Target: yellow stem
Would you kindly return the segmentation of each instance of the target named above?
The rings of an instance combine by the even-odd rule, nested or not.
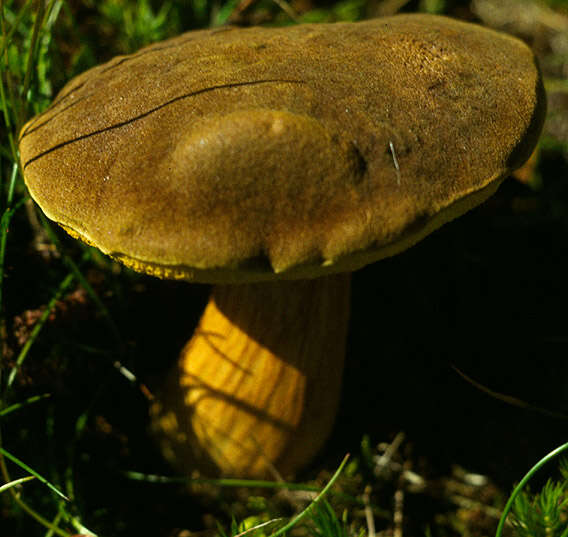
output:
[[[178,364],[168,378],[152,409],[153,427],[159,434],[164,453],[181,471],[188,472],[198,468],[204,472],[243,477],[267,477],[275,469],[282,475],[289,476],[309,462],[324,443],[332,428],[340,393],[349,311],[349,275],[334,275],[315,280],[278,282],[216,287],[193,337],[182,351]]]

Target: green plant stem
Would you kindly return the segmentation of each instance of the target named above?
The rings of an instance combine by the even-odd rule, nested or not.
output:
[[[8,231],[9,225],[14,214],[25,202],[27,198],[20,200],[14,207],[10,207],[12,202],[14,185],[17,175],[17,166],[13,165],[11,178],[7,200],[7,207],[0,220],[0,344],[1,354],[3,355],[6,331],[4,312],[4,279],[5,273],[4,269]]]
[[[35,341],[48,318],[56,303],[69,287],[75,278],[75,274],[71,273],[64,278],[56,292],[47,305],[44,311],[32,330],[32,332],[22,348],[16,360],[16,363],[9,373],[6,386],[6,390],[9,390],[14,381],[17,374],[31,347]]]
[[[272,481],[254,480],[230,478],[209,479],[205,478],[170,477],[152,474],[146,474],[139,472],[129,471],[124,474],[129,478],[134,480],[165,484],[172,483],[204,484],[222,487],[238,487],[257,488],[280,489],[304,491],[316,492],[320,492],[321,488],[313,485]]]
[[[48,393],[43,394],[30,397],[23,401],[9,406],[5,408],[0,408],[0,418],[12,412],[16,411],[29,405],[50,397],[52,395]]]
[[[31,0],[27,0],[21,8],[9,31],[6,33],[6,29],[4,13],[4,1],[0,0],[0,14],[1,20],[0,29],[1,33],[4,37],[2,45],[0,49],[0,56],[4,54],[8,46],[11,41],[13,35],[17,29],[31,4]]]
[[[37,46],[39,39],[39,34],[43,24],[45,12],[45,4],[44,0],[40,0],[36,2],[37,10],[32,32],[31,42],[26,65],[26,69],[24,77],[22,92],[22,97],[25,99],[30,86],[32,73],[35,63],[34,59],[36,55]]]
[[[43,517],[26,504],[18,495],[12,487],[9,491],[15,503],[24,511],[42,525],[61,537],[72,537],[71,534],[55,526],[48,520]],[[10,475],[6,466],[5,459],[3,451],[0,451],[0,472],[7,483],[11,482]],[[0,447],[2,444],[2,439],[0,433]]]
[[[13,480],[1,486],[0,487],[0,493],[1,493],[13,487],[28,481],[35,479],[35,476],[31,475],[30,476],[26,476],[18,479]]]
[[[63,530],[59,528],[31,508],[23,501],[19,497],[12,489],[9,490],[13,493],[13,498],[20,508],[33,518],[39,523],[53,532],[62,537],[73,537],[70,533]]]
[[[496,532],[495,537],[501,537],[506,519],[511,509],[516,498],[530,479],[532,478],[535,473],[539,470],[548,462],[556,457],[561,453],[568,450],[568,444],[567,442],[549,453],[541,459],[531,468],[514,489],[507,502],[502,513]]]
[[[178,476],[173,477],[154,474],[149,474],[133,471],[127,471],[123,474],[128,478],[133,480],[159,484],[170,484],[185,483],[189,485],[211,485],[221,487],[241,487],[248,488],[281,489],[296,491],[319,492],[322,490],[319,486],[300,483],[292,483],[276,481],[256,480],[232,478],[220,478],[216,479],[200,478],[193,478]],[[365,506],[365,502],[354,496],[340,492],[332,492],[333,495],[355,505]],[[371,506],[374,510],[379,511],[378,506]]]
[[[337,480],[348,460],[350,454],[347,454],[330,480],[312,502],[301,512],[288,523],[284,526],[269,536],[272,537],[279,537],[288,531],[311,513],[316,506],[320,503]]]
[[[37,478],[41,482],[62,498],[68,501],[68,498],[46,479],[31,468],[22,461],[11,454],[4,449],[5,448],[0,447],[0,454],[23,469]]]
[[[50,224],[41,212],[39,215],[44,229],[49,239],[61,254],[65,264],[77,280],[87,293],[104,318],[116,341],[122,348],[123,344],[122,337],[118,328],[114,322],[109,311],[94,290],[71,257],[64,252],[59,239]],[[91,250],[87,250],[83,255],[81,261],[85,261],[89,259],[91,254]]]

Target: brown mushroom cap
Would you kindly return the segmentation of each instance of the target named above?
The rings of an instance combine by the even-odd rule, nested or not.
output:
[[[20,140],[21,160],[28,189],[43,211],[73,234],[136,269],[165,277],[217,282],[304,277],[351,269],[401,251],[447,221],[458,216],[490,195],[508,172],[524,163],[537,139],[546,104],[540,75],[531,51],[520,40],[474,25],[430,15],[405,15],[363,22],[271,28],[224,28],[189,33],[115,59],[70,81],[47,111],[24,126]]]

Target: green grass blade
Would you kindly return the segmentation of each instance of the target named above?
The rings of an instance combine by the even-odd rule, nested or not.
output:
[[[167,476],[131,471],[127,471],[122,474],[131,480],[142,481],[158,484],[175,484],[184,483],[189,485],[193,484],[198,485],[210,485],[222,487],[237,487],[285,490],[315,492],[319,493],[322,489],[317,486],[304,483],[292,483],[277,481],[256,480],[232,478],[193,478],[181,476]],[[366,504],[362,500],[352,495],[340,492],[333,492],[332,490],[331,494],[348,502],[357,505],[363,506]],[[378,509],[377,505],[372,508]]]
[[[29,473],[36,478],[64,500],[68,501],[68,498],[52,484],[46,479],[19,459],[14,456],[3,448],[0,446],[0,452],[3,456]]]
[[[285,518],[275,518],[259,524],[249,528],[233,536],[236,537],[243,537],[247,535],[255,532],[260,529],[282,522]]]
[[[0,48],[0,57],[4,54],[8,47],[12,39],[13,35],[19,26],[27,12],[27,11],[31,4],[31,0],[27,0],[24,4],[20,10],[9,31],[7,33],[6,30],[4,12],[4,2],[0,2],[0,13],[2,18],[1,25],[2,34],[4,37],[2,44]]]
[[[515,500],[524,487],[533,476],[539,470],[547,463],[556,457],[561,453],[568,450],[568,443],[565,443],[548,454],[541,459],[531,468],[514,489],[507,502],[502,513],[496,532],[495,537],[502,537],[502,534],[506,519],[513,505]]]
[[[36,58],[37,47],[39,40],[40,31],[43,25],[45,12],[45,2],[42,0],[35,3],[38,7],[32,31],[32,36],[29,50],[21,95],[25,99],[30,86],[33,69],[36,64],[35,60]]]
[[[17,479],[13,480],[1,486],[0,487],[0,494],[15,486],[37,478],[33,475],[29,475],[31,476],[27,476]]]
[[[4,263],[5,259],[8,230],[11,220],[14,215],[18,210],[26,202],[27,198],[24,198],[17,203],[14,207],[8,207],[4,212],[0,220],[0,312],[3,312],[3,294],[4,272]],[[7,205],[11,205],[11,200],[9,200]]]
[[[269,536],[271,537],[279,537],[288,531],[310,514],[325,497],[330,489],[335,484],[348,460],[350,454],[347,454],[342,461],[340,465],[330,480],[312,502],[301,512],[287,524]]]
[[[33,396],[28,398],[23,401],[11,405],[5,408],[0,410],[0,417],[2,417],[26,407],[30,405],[48,398],[51,397],[51,393],[44,393],[44,394]]]
[[[155,483],[171,484],[176,483],[201,484],[215,485],[221,487],[245,487],[252,488],[281,489],[316,492],[320,492],[321,488],[313,485],[259,480],[254,480],[231,478],[208,479],[204,478],[174,477],[170,477],[153,474],[146,474],[133,471],[129,471],[124,473],[130,479]]]
[[[122,339],[120,332],[111,316],[109,311],[100,299],[97,294],[82,273],[73,259],[64,252],[60,242],[52,227],[43,214],[40,213],[40,218],[43,226],[49,239],[55,246],[62,256],[63,261],[79,283],[85,290],[103,317],[116,340],[120,344],[122,344]],[[82,261],[85,261],[91,256],[89,249],[83,254]]]
[[[22,348],[16,360],[16,364],[11,370],[8,376],[7,383],[7,389],[9,389],[13,383],[17,374],[29,351],[47,320],[56,303],[70,286],[75,278],[74,274],[70,273],[64,278],[56,292],[47,305],[44,311],[32,330],[30,336]]]
[[[219,10],[216,14],[212,23],[212,27],[221,26],[226,24],[231,15],[239,3],[239,0],[228,0]]]

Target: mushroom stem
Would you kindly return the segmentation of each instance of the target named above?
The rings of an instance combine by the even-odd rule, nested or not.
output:
[[[309,462],[324,443],[332,428],[339,399],[349,313],[350,275],[340,274],[311,280],[216,286],[193,337],[182,351],[179,361],[169,376],[152,409],[153,429],[159,433],[163,450],[169,460],[185,473],[199,468],[202,472],[245,477],[265,477],[275,470],[286,477]]]

